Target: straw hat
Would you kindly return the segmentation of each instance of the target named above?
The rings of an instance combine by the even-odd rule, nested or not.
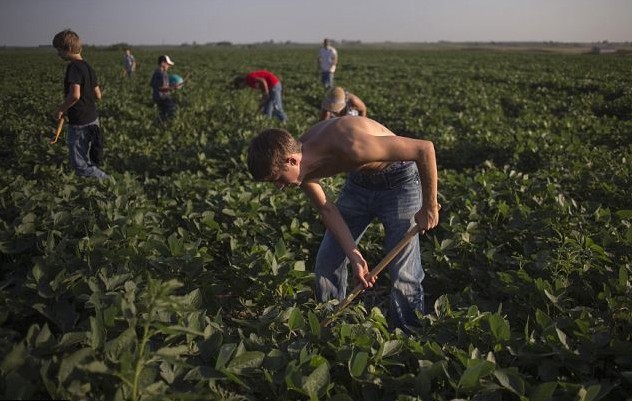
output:
[[[341,87],[335,87],[330,89],[329,89],[322,103],[322,108],[327,111],[337,113],[343,110],[346,104],[346,98],[344,89]]]

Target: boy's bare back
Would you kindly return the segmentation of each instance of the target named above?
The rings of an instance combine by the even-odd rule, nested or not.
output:
[[[299,138],[303,146],[303,165],[307,173],[304,177],[305,180],[314,179],[331,176],[342,172],[353,171],[381,170],[393,161],[408,160],[418,161],[420,141],[397,136],[381,124],[371,119],[353,116],[325,120],[315,125]]]

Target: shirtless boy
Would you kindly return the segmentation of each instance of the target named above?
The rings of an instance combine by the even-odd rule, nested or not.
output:
[[[340,117],[319,122],[297,140],[287,131],[279,129],[265,130],[252,140],[248,152],[248,167],[255,180],[272,182],[281,190],[289,186],[300,187],[318,210],[327,229],[317,255],[315,270],[316,278],[316,294],[319,301],[324,302],[331,298],[345,299],[347,284],[346,259],[352,264],[355,279],[366,288],[372,287],[376,278],[367,280],[369,268],[356,244],[373,219],[377,218],[385,227],[385,253],[393,248],[416,221],[422,234],[436,227],[439,221],[439,205],[437,201],[437,171],[434,147],[430,141],[397,136],[378,122],[364,117]],[[424,312],[422,281],[424,277],[421,261],[418,237],[414,237],[409,244],[388,266],[392,284],[390,299],[389,322],[392,328],[398,327],[406,331],[418,322],[415,311]],[[336,175],[344,172],[348,173],[345,185],[336,203],[329,201],[318,179]]]

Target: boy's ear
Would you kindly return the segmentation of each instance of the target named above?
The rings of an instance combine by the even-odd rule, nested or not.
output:
[[[298,164],[298,160],[293,156],[291,156],[286,159],[286,163],[288,163],[293,166]]]

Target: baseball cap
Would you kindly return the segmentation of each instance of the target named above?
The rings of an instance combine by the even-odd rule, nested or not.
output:
[[[345,107],[346,103],[346,98],[344,89],[341,87],[336,87],[329,89],[322,103],[322,108],[327,111],[337,113],[341,111]]]
[[[172,66],[175,64],[170,58],[168,55],[161,55],[160,57],[159,55],[158,62],[159,64],[163,62],[165,62],[170,65]]]

